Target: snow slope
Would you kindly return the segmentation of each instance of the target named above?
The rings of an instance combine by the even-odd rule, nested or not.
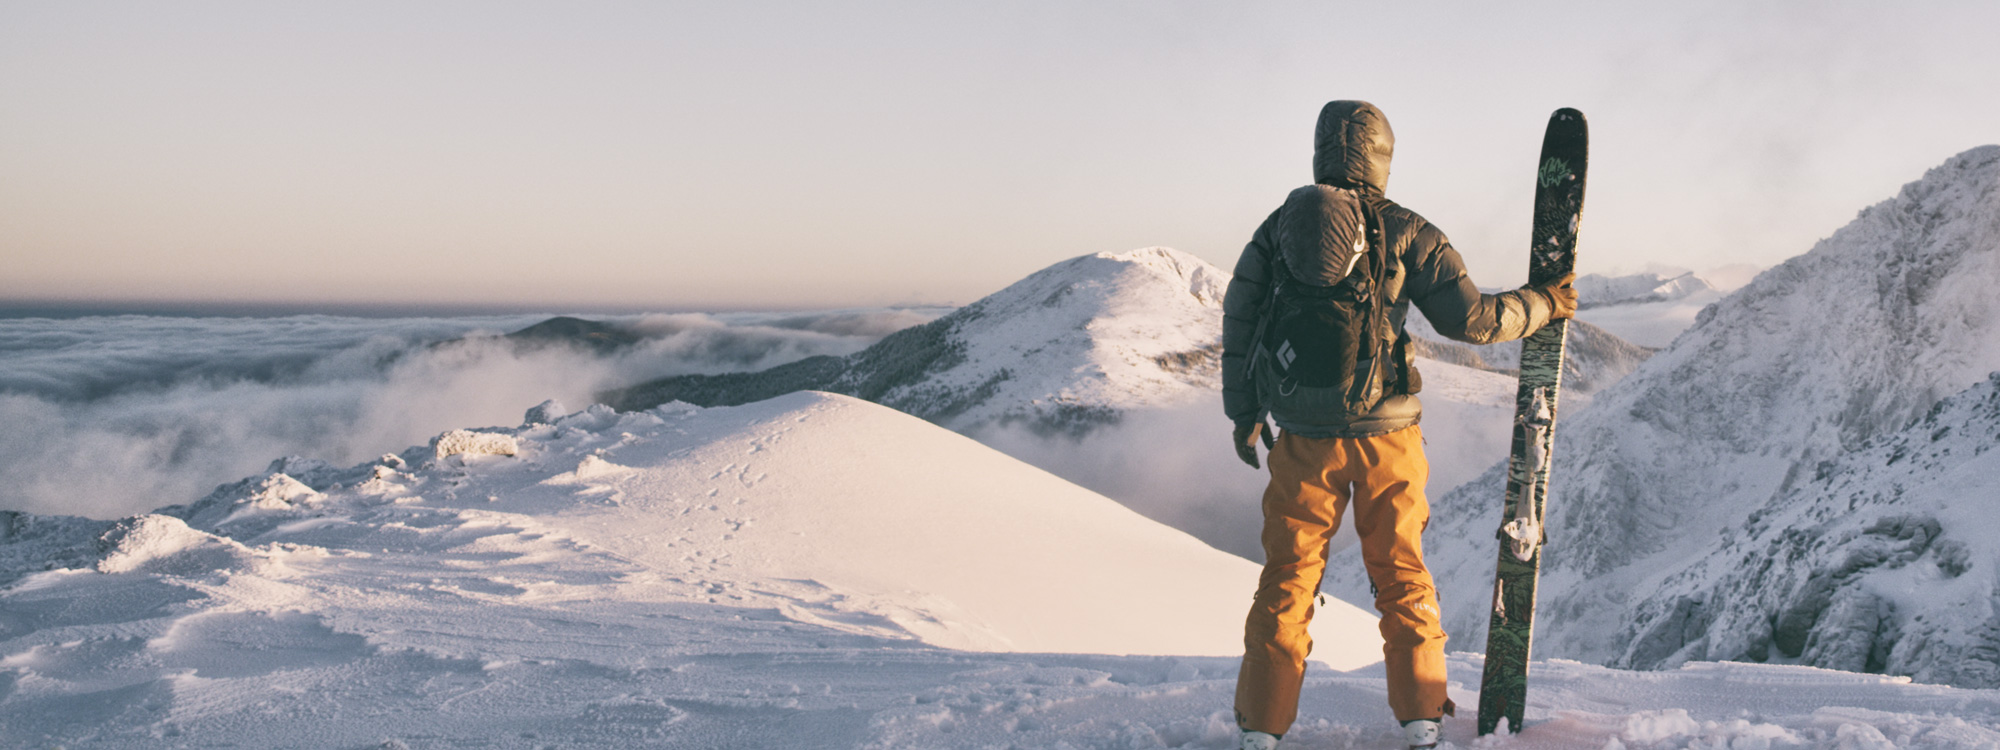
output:
[[[1704,312],[1696,325],[1558,430],[1536,653],[1604,662],[1620,658],[1634,645],[1628,624],[1667,605],[1647,598],[1671,575],[1717,551],[1714,542],[1769,515],[1771,506],[1812,481],[1822,466],[1920,419],[1940,398],[1962,391],[2000,367],[2000,244],[2000,146],[1987,146],[1955,156],[1797,258],[1778,266]],[[1499,467],[1435,502],[1431,544],[1427,548],[1447,603],[1447,626],[1458,648],[1482,649],[1501,494]],[[1366,585],[1337,565],[1328,589],[1358,602]],[[1812,526],[1785,532],[1814,535]]]

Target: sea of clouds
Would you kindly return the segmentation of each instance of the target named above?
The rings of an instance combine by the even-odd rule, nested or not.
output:
[[[622,326],[645,337],[639,344],[605,355],[567,346],[523,346],[500,336],[546,319],[549,315],[383,318],[322,316],[256,317],[177,317],[130,315],[68,318],[17,318],[0,321],[0,509],[113,518],[198,499],[219,484],[261,471],[274,458],[297,454],[345,466],[417,444],[459,427],[518,424],[525,409],[549,398],[580,409],[600,391],[666,375],[758,370],[810,356],[850,354],[899,329],[929,321],[948,310],[932,308],[851,310],[784,314],[667,314],[588,317]]]

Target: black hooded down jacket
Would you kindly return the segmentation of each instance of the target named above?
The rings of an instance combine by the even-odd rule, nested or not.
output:
[[[1398,356],[1408,356],[1408,335],[1402,328],[1412,302],[1441,334],[1467,343],[1486,344],[1522,338],[1548,323],[1552,309],[1546,296],[1526,289],[1492,295],[1482,294],[1468,276],[1462,260],[1443,232],[1419,215],[1383,197],[1395,140],[1383,112],[1365,101],[1333,101],[1322,109],[1316,130],[1313,163],[1315,183],[1356,190],[1370,197],[1380,210],[1382,235],[1392,257],[1399,260],[1403,270],[1389,319],[1396,333]],[[1268,309],[1278,211],[1274,211],[1257,229],[1239,259],[1225,297],[1223,331],[1223,383],[1225,412],[1239,425],[1264,416],[1246,367],[1259,323]],[[1390,396],[1368,413],[1350,415],[1346,425],[1277,425],[1308,437],[1363,437],[1396,431],[1417,423],[1422,411],[1409,377],[1402,384],[1402,391]]]

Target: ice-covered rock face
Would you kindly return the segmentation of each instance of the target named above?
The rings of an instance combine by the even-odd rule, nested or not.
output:
[[[2000,235],[2000,146],[1986,146],[1955,156],[1802,255],[1760,275],[1754,282],[1705,310],[1694,327],[1558,429],[1538,621],[1537,654],[1605,662],[1623,657],[1634,644],[1626,626],[1647,606],[1659,618],[1674,607],[1651,600],[1661,581],[1717,553],[1717,540],[1748,527],[1768,507],[1813,481],[1819,467],[1913,422],[1939,401],[2000,369]],[[1447,602],[1447,624],[1457,648],[1482,649],[1495,552],[1491,540],[1502,501],[1499,468],[1436,500],[1430,557]],[[1837,607],[1856,624],[1867,620],[1866,606],[1854,601]],[[1352,601],[1360,581],[1333,581],[1329,586]]]
[[[1582,415],[1559,436],[1558,458],[1577,468],[1561,478],[1565,500],[1552,512],[1592,542],[1549,562],[1581,574],[1600,574],[1671,547],[1676,537],[1703,537],[1733,526],[1818,463],[1858,447],[1874,435],[1901,428],[1938,402],[2000,368],[2000,296],[1992,293],[2000,278],[2000,147],[1982,147],[1953,158],[1890,200],[1872,207],[1806,254],[1786,262],[1707,310],[1694,328],[1602,398],[1604,407]]]
[[[1643,668],[1673,667],[1691,660],[1784,661],[1837,669],[1908,675],[1921,682],[2000,688],[2000,613],[1994,606],[2000,587],[2000,511],[1992,503],[2000,493],[2000,395],[2000,372],[1937,405],[1920,421],[1867,447],[1817,466],[1813,475],[1757,511],[1742,528],[1727,530],[1708,554],[1666,579],[1643,601],[1626,633],[1629,644],[1613,665]]]

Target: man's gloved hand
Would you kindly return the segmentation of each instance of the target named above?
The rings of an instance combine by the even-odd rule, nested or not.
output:
[[[1577,292],[1570,286],[1577,276],[1572,272],[1565,276],[1535,290],[1549,299],[1552,309],[1550,320],[1568,319],[1574,317],[1578,304]]]
[[[1261,468],[1255,446],[1260,436],[1267,450],[1274,447],[1275,440],[1261,416],[1257,420],[1238,423],[1233,431],[1233,441],[1239,458],[1255,470]]]

